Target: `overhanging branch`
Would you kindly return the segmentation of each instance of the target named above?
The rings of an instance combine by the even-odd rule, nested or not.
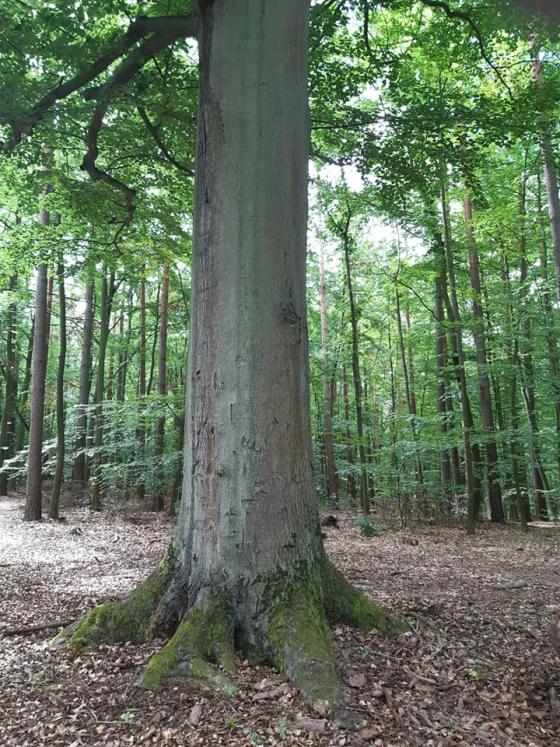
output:
[[[180,171],[188,176],[193,177],[195,173],[193,169],[183,164],[173,157],[165,145],[156,127],[150,120],[147,114],[146,109],[142,106],[138,106],[137,110],[149,133],[155,142],[163,156],[168,161]]]

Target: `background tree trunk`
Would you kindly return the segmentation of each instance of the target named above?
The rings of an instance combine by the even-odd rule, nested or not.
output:
[[[84,485],[85,479],[85,470],[86,456],[84,452],[86,444],[88,416],[87,407],[88,409],[91,380],[91,368],[94,310],[94,283],[90,280],[86,283],[85,294],[85,302],[80,371],[78,403],[76,427],[75,456],[73,466],[72,478],[77,488]]]
[[[166,370],[167,358],[168,317],[169,305],[169,266],[165,264],[162,271],[161,294],[161,304],[159,336],[160,341],[158,367],[158,391],[161,401],[161,406],[164,406],[164,399],[167,392]],[[159,511],[163,510],[164,504],[165,477],[163,468],[165,425],[165,415],[161,414],[156,420],[154,432],[154,455],[156,462],[156,485],[154,495],[154,510]]]
[[[65,448],[65,416],[64,393],[64,378],[67,346],[66,303],[64,276],[65,270],[62,256],[57,266],[59,305],[59,351],[56,387],[56,432],[57,436],[56,465],[51,497],[49,504],[49,519],[59,520],[59,506],[61,490],[64,478]]]
[[[6,355],[4,400],[0,428],[0,470],[4,461],[12,456],[15,436],[15,419],[18,377],[16,348],[17,308],[17,302],[15,296],[17,289],[17,275],[12,275],[9,282],[9,290],[14,296],[10,303],[7,316],[6,335]],[[7,473],[0,471],[0,496],[5,496],[8,492],[8,477]]]
[[[333,507],[337,507],[337,480],[334,451],[332,390],[330,366],[329,361],[327,308],[326,300],[324,254],[322,243],[319,248],[320,282],[319,287],[320,297],[321,333],[323,368],[322,386],[323,390],[323,422],[327,487],[329,500]]]

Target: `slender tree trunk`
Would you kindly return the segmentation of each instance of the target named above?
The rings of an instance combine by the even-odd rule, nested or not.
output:
[[[105,391],[105,363],[109,332],[112,301],[115,290],[114,271],[110,272],[108,281],[106,268],[103,271],[100,310],[101,314],[99,336],[98,363],[95,396],[95,412],[94,445],[95,451],[93,469],[93,479],[91,491],[91,510],[99,511],[101,507],[102,483],[102,465],[103,425],[103,399]]]
[[[6,353],[4,401],[0,426],[0,496],[8,495],[8,476],[6,472],[2,472],[1,468],[4,461],[13,455],[16,422],[15,418],[17,393],[18,375],[16,338],[17,330],[17,303],[15,296],[17,289],[17,274],[10,277],[9,289],[13,296],[8,309],[6,331]]]
[[[332,393],[328,340],[328,326],[325,281],[324,253],[322,243],[319,250],[320,276],[320,283],[319,287],[320,293],[321,330],[323,373],[322,381],[323,389],[323,423],[327,485],[327,490],[330,502],[333,507],[337,506],[338,499],[337,492],[337,480],[334,451],[333,416]]]
[[[444,328],[444,312],[442,292],[443,274],[443,267],[440,275],[436,277],[434,297],[436,371],[436,408],[439,416],[440,432],[443,443],[439,451],[440,476],[444,500],[447,512],[451,513],[451,463],[449,449],[445,444],[448,440],[448,423],[446,373],[447,362],[446,349],[446,336]]]
[[[550,227],[552,236],[552,244],[556,276],[557,299],[560,303],[560,200],[558,188],[558,181],[555,163],[555,159],[550,134],[550,126],[548,117],[541,113],[540,118],[540,145],[543,162],[548,203]],[[533,47],[532,71],[534,83],[538,89],[543,87],[542,69],[539,57],[538,43]]]
[[[158,282],[155,306],[155,311],[154,328],[150,360],[150,368],[146,394],[150,395],[153,385],[155,369],[156,354],[158,341],[158,333],[160,324],[159,317],[160,302],[161,284]]]
[[[368,515],[370,511],[370,500],[368,488],[368,477],[366,469],[366,460],[363,425],[362,390],[362,385],[360,367],[358,334],[357,317],[351,271],[350,258],[350,238],[349,234],[350,220],[350,212],[343,231],[343,243],[350,311],[352,336],[352,365],[354,386],[356,417],[356,426],[358,441],[358,449],[360,473],[360,503],[362,511]]]
[[[166,263],[162,270],[161,293],[161,307],[159,336],[160,342],[158,368],[158,393],[160,397],[162,407],[167,391],[166,368],[167,360],[168,315],[169,307],[169,267]],[[156,419],[154,435],[154,455],[156,463],[156,485],[154,495],[154,510],[161,511],[164,507],[164,481],[165,477],[163,467],[165,427],[165,417],[163,413]]]
[[[86,456],[85,452],[87,433],[89,395],[91,383],[91,368],[94,310],[94,283],[88,279],[85,289],[85,305],[81,355],[79,387],[76,427],[75,455],[72,473],[72,479],[75,487],[82,487],[85,482],[85,472]]]
[[[480,508],[480,496],[477,496],[477,487],[471,439],[471,434],[473,427],[473,421],[466,378],[461,321],[457,296],[455,273],[451,244],[451,232],[447,199],[447,189],[442,181],[441,194],[442,215],[444,228],[444,251],[449,287],[449,294],[450,304],[448,312],[452,326],[452,339],[457,360],[456,371],[459,383],[461,402],[467,495],[467,534],[474,534],[476,522]]]
[[[412,441],[414,445],[414,457],[416,477],[416,489],[415,487],[417,507],[421,510],[425,510],[424,501],[424,485],[422,465],[419,452],[417,425],[416,396],[412,386],[410,364],[407,359],[402,322],[400,295],[397,286],[395,292],[397,329],[405,387],[405,391],[409,418],[409,425],[411,432]]]
[[[29,394],[31,380],[35,319],[33,314],[31,322],[31,326],[28,343],[23,380],[20,392],[20,400],[18,404],[19,415],[16,430],[16,441],[14,451],[16,454],[22,451],[24,445],[26,433],[28,432],[29,428],[25,418]]]
[[[356,488],[356,484],[354,472],[354,450],[352,444],[352,438],[350,424],[350,410],[349,395],[348,378],[346,365],[343,366],[343,396],[345,428],[346,452],[346,458],[349,466],[348,470],[348,474],[346,482],[346,490],[351,500],[352,506],[356,506],[357,493]]]
[[[532,352],[532,336],[530,312],[528,307],[527,288],[527,278],[528,274],[527,259],[525,184],[521,183],[519,191],[520,251],[520,272],[519,285],[520,315],[520,326],[521,338],[518,350],[518,360],[521,377],[521,386],[528,424],[529,444],[529,452],[533,477],[535,507],[537,518],[543,520],[548,519],[547,498],[549,485],[540,454],[538,417],[537,416],[534,383],[534,368]]]
[[[42,459],[43,433],[45,409],[45,381],[47,369],[48,345],[48,288],[47,263],[42,263],[38,266],[35,294],[35,317],[33,343],[31,389],[31,409],[29,433],[26,498],[24,513],[24,521],[40,521],[42,517]],[[49,213],[46,208],[42,207],[40,212],[39,221],[42,226],[49,226]],[[45,195],[50,191],[48,187],[43,194]]]
[[[560,358],[558,342],[558,332],[557,321],[555,317],[549,285],[546,231],[544,223],[541,196],[541,183],[540,176],[538,176],[537,201],[537,206],[539,218],[539,233],[540,241],[539,264],[542,282],[542,293],[546,324],[546,337],[548,350],[552,389],[553,393],[556,427],[556,453],[558,469],[560,476]]]
[[[487,348],[482,301],[480,266],[479,258],[474,235],[472,201],[470,194],[466,191],[464,197],[464,215],[466,230],[471,285],[473,293],[473,308],[474,328],[473,333],[476,352],[480,398],[480,415],[486,439],[485,447],[486,454],[490,515],[493,522],[504,522],[505,518],[503,510],[500,476],[490,381],[488,370]]]
[[[64,378],[66,359],[67,338],[66,309],[66,302],[64,278],[65,270],[62,256],[57,266],[59,305],[59,351],[56,387],[56,418],[57,438],[56,465],[51,498],[49,504],[49,519],[59,520],[59,506],[61,490],[64,478],[65,446],[65,418],[64,395]]]
[[[140,297],[139,301],[140,309],[140,333],[139,366],[138,393],[140,412],[139,423],[137,433],[138,448],[141,455],[145,456],[146,439],[144,419],[144,415],[146,388],[146,298],[144,273],[140,283]],[[140,501],[145,500],[145,487],[144,476],[142,472],[137,489],[137,496]]]

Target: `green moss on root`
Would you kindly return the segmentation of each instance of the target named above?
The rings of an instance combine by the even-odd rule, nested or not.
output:
[[[288,579],[282,575],[270,583],[266,595],[277,599],[268,619],[266,643],[273,665],[284,672],[309,701],[328,700],[334,708],[339,700],[339,690],[334,662],[330,647],[330,634],[325,615],[321,587],[316,569],[304,570]]]
[[[173,636],[163,648],[152,656],[139,682],[143,686],[154,691],[160,688],[162,681],[170,677],[182,675],[211,682],[227,692],[235,691],[232,684],[216,665],[229,672],[235,671],[233,616],[226,592],[217,592],[199,607],[184,617]]]
[[[110,643],[127,641],[142,642],[153,635],[152,618],[167,587],[172,573],[173,555],[170,549],[155,571],[134,591],[126,598],[119,602],[104,604],[93,609],[80,620],[59,634],[51,643],[55,646],[66,644],[74,651],[80,651],[89,646],[99,643]]]
[[[322,574],[325,610],[329,621],[336,623],[344,623],[365,630],[377,629],[390,636],[395,636],[405,632],[410,628],[404,623],[399,621],[384,609],[371,601],[361,592],[348,582],[344,575],[325,557]]]

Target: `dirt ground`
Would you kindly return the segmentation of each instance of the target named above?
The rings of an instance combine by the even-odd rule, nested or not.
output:
[[[135,687],[134,680],[160,641],[144,645],[103,646],[77,657],[66,651],[52,652],[47,645],[56,629],[6,636],[16,628],[72,620],[95,604],[114,599],[129,591],[160,559],[174,528],[167,517],[132,509],[92,515],[86,508],[67,509],[65,523],[22,524],[21,499],[0,499],[0,743],[1,747],[129,745],[315,745],[446,746],[455,745],[528,746],[560,745],[560,662],[550,647],[546,630],[554,610],[560,609],[560,538],[556,529],[532,529],[527,537],[515,528],[484,527],[475,538],[466,538],[460,529],[423,526],[365,539],[351,516],[341,517],[340,528],[327,529],[326,546],[331,557],[351,581],[411,624],[411,632],[393,641],[373,632],[365,634],[339,625],[333,632],[334,649],[348,713],[353,716],[354,728],[343,728],[305,704],[280,675],[266,668],[251,668],[240,658],[234,697],[191,682],[174,681],[157,695]]]

